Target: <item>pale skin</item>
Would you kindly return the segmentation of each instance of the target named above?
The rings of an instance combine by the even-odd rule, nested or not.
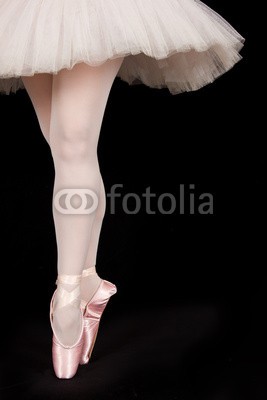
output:
[[[50,146],[50,131],[51,109],[53,89],[53,82],[61,78],[64,72],[60,71],[57,75],[44,73],[40,73],[30,77],[22,77],[23,82],[34,108],[40,127],[41,131],[49,146]],[[85,263],[85,267],[95,266],[98,241],[97,235],[99,236],[102,224],[103,210],[99,207],[95,216],[95,220],[91,231],[96,233],[89,241],[87,254]],[[99,197],[100,206],[105,200],[103,190],[101,192],[102,196]],[[79,65],[76,65],[71,73],[78,73]],[[101,178],[101,183],[103,186],[103,181]],[[100,216],[100,222],[99,220],[98,215]]]
[[[124,58],[118,58],[106,62],[99,66],[93,67],[83,63],[76,64],[71,70],[63,69],[56,74],[40,73],[30,77],[24,76],[22,80],[31,100],[37,116],[41,130],[50,148],[55,167],[55,177],[54,194],[59,190],[65,188],[91,188],[97,194],[99,201],[98,207],[92,215],[67,217],[53,210],[58,250],[58,274],[81,274],[82,270],[95,265],[100,232],[105,211],[105,190],[97,159],[97,147],[103,116],[111,87]],[[66,324],[61,321],[64,315],[60,317],[58,323],[60,339],[67,344],[72,344],[77,338],[79,333],[77,329],[79,314],[75,312],[68,316],[68,330],[66,334]],[[86,299],[89,286],[84,277],[81,284],[81,297]],[[91,285],[97,285],[99,281],[95,280]]]

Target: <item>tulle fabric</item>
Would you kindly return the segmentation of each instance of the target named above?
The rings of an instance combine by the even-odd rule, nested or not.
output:
[[[56,73],[63,68],[71,69],[74,64],[81,62],[96,66],[112,58],[125,57],[117,76],[130,84],[142,83],[154,88],[167,87],[172,94],[198,89],[209,83],[228,70],[242,58],[239,53],[245,39],[220,16],[200,1],[194,0],[45,0],[0,0],[0,92],[8,94],[24,87],[20,76],[30,76],[39,72]]]

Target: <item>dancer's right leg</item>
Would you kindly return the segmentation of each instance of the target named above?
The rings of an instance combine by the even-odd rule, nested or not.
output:
[[[57,311],[53,317],[55,328],[60,339],[64,341],[66,345],[70,341],[75,341],[75,337],[78,335],[81,323],[78,318],[77,312],[72,306],[68,307],[68,313],[66,313],[66,303],[71,294],[76,292],[79,295],[78,291],[80,283],[79,273],[78,276],[70,275],[72,276],[61,276],[57,281],[58,288],[54,303],[57,307]],[[29,76],[22,77],[23,82],[35,110],[41,131],[50,147],[50,131],[51,117],[52,99],[53,75],[49,74],[38,74],[28,77]],[[64,316],[63,323],[58,323],[57,319],[60,314]],[[68,330],[72,331],[72,335],[70,336],[65,334]],[[77,307],[79,304],[79,298],[76,302]],[[61,301],[59,303],[59,297],[61,297]]]
[[[99,197],[101,188],[101,178],[98,161],[97,152],[98,141],[104,113],[110,90],[123,59],[110,60],[99,66],[93,67],[83,63],[77,64],[70,70],[64,69],[53,77],[51,117],[50,126],[50,145],[55,167],[55,181],[53,199],[53,213],[57,240],[58,256],[58,275],[76,276],[81,275],[87,257],[89,242],[95,217],[95,211],[89,214],[63,213],[56,206],[55,198],[61,190],[73,190],[77,192],[90,189]],[[53,326],[63,344],[72,345],[78,338],[79,334],[80,308],[70,307],[65,306],[67,299],[63,297],[64,308],[61,304],[61,298],[56,292]]]
[[[51,114],[52,92],[53,75],[45,73],[43,73],[28,77],[22,77],[23,82],[31,101],[37,116],[37,117],[41,131],[48,144],[50,143],[50,128]],[[88,302],[92,297],[100,283],[101,280],[96,271],[96,263],[98,246],[102,224],[106,208],[106,197],[104,184],[101,176],[101,187],[99,197],[99,205],[96,211],[88,246],[88,250],[85,263],[83,268],[91,272],[81,279],[81,296],[84,302]]]
[[[99,133],[106,103],[111,86],[121,64],[122,60],[117,59],[99,67],[90,67],[82,64],[76,66],[70,71],[61,71],[57,76],[53,77],[52,100],[50,104],[50,121],[49,116],[48,98],[44,97],[44,108],[41,113],[42,95],[50,92],[41,89],[41,75],[24,79],[24,84],[32,99],[35,108],[39,116],[39,123],[45,117],[47,122],[41,122],[40,126],[49,127],[49,135],[45,135],[50,145],[55,165],[56,175],[55,179],[54,196],[60,189],[71,188],[91,188],[100,197],[101,185],[101,180],[96,151]],[[63,215],[53,208],[58,248],[58,273],[74,277],[80,275],[85,266],[95,215]],[[78,337],[80,324],[79,309],[62,307],[61,299],[56,293],[53,323],[54,328],[61,342],[67,345],[73,344]],[[71,284],[62,283],[66,292],[72,292],[75,287]],[[99,232],[101,227],[98,223],[95,244],[92,254],[94,258],[94,248],[97,247]],[[33,81],[39,79],[40,86],[35,86]],[[46,89],[50,88],[50,83],[48,79]],[[39,89],[35,94],[34,87]],[[100,223],[103,217],[99,217]],[[64,304],[66,298],[62,298]]]
[[[51,111],[52,93],[52,89],[53,75],[46,73],[41,73],[30,77],[26,76],[22,78],[23,83],[32,103],[42,132],[49,145],[49,135],[50,127]]]

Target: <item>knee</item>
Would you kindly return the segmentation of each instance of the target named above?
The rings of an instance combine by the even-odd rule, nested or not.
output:
[[[70,124],[67,126],[65,126],[55,132],[51,130],[50,135],[50,143],[52,154],[54,154],[56,157],[69,162],[81,160],[90,157],[96,156],[96,150],[97,144],[92,138],[93,134],[92,127],[79,125],[72,126]]]

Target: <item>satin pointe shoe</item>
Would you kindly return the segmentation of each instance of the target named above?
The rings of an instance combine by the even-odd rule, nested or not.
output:
[[[96,339],[99,327],[101,317],[106,306],[111,296],[117,292],[117,289],[115,285],[105,280],[101,280],[97,290],[89,302],[87,303],[82,300],[81,303],[81,308],[83,311],[84,326],[83,337],[83,349],[80,360],[80,364],[83,365],[88,363],[92,353]],[[89,275],[89,269],[83,271],[83,276]]]
[[[59,275],[56,283],[58,286],[53,295],[50,305],[50,320],[53,333],[52,344],[52,356],[54,372],[57,377],[61,379],[70,379],[76,374],[82,354],[83,348],[83,340],[84,324],[83,313],[80,307],[80,285],[81,275]],[[54,310],[53,308],[56,292],[59,299],[59,305],[56,309],[71,305],[75,302],[79,302],[78,308],[81,313],[81,332],[77,341],[72,346],[67,346],[61,343],[57,336],[53,327],[53,314]],[[76,285],[76,287],[70,292],[59,284],[68,285]]]

